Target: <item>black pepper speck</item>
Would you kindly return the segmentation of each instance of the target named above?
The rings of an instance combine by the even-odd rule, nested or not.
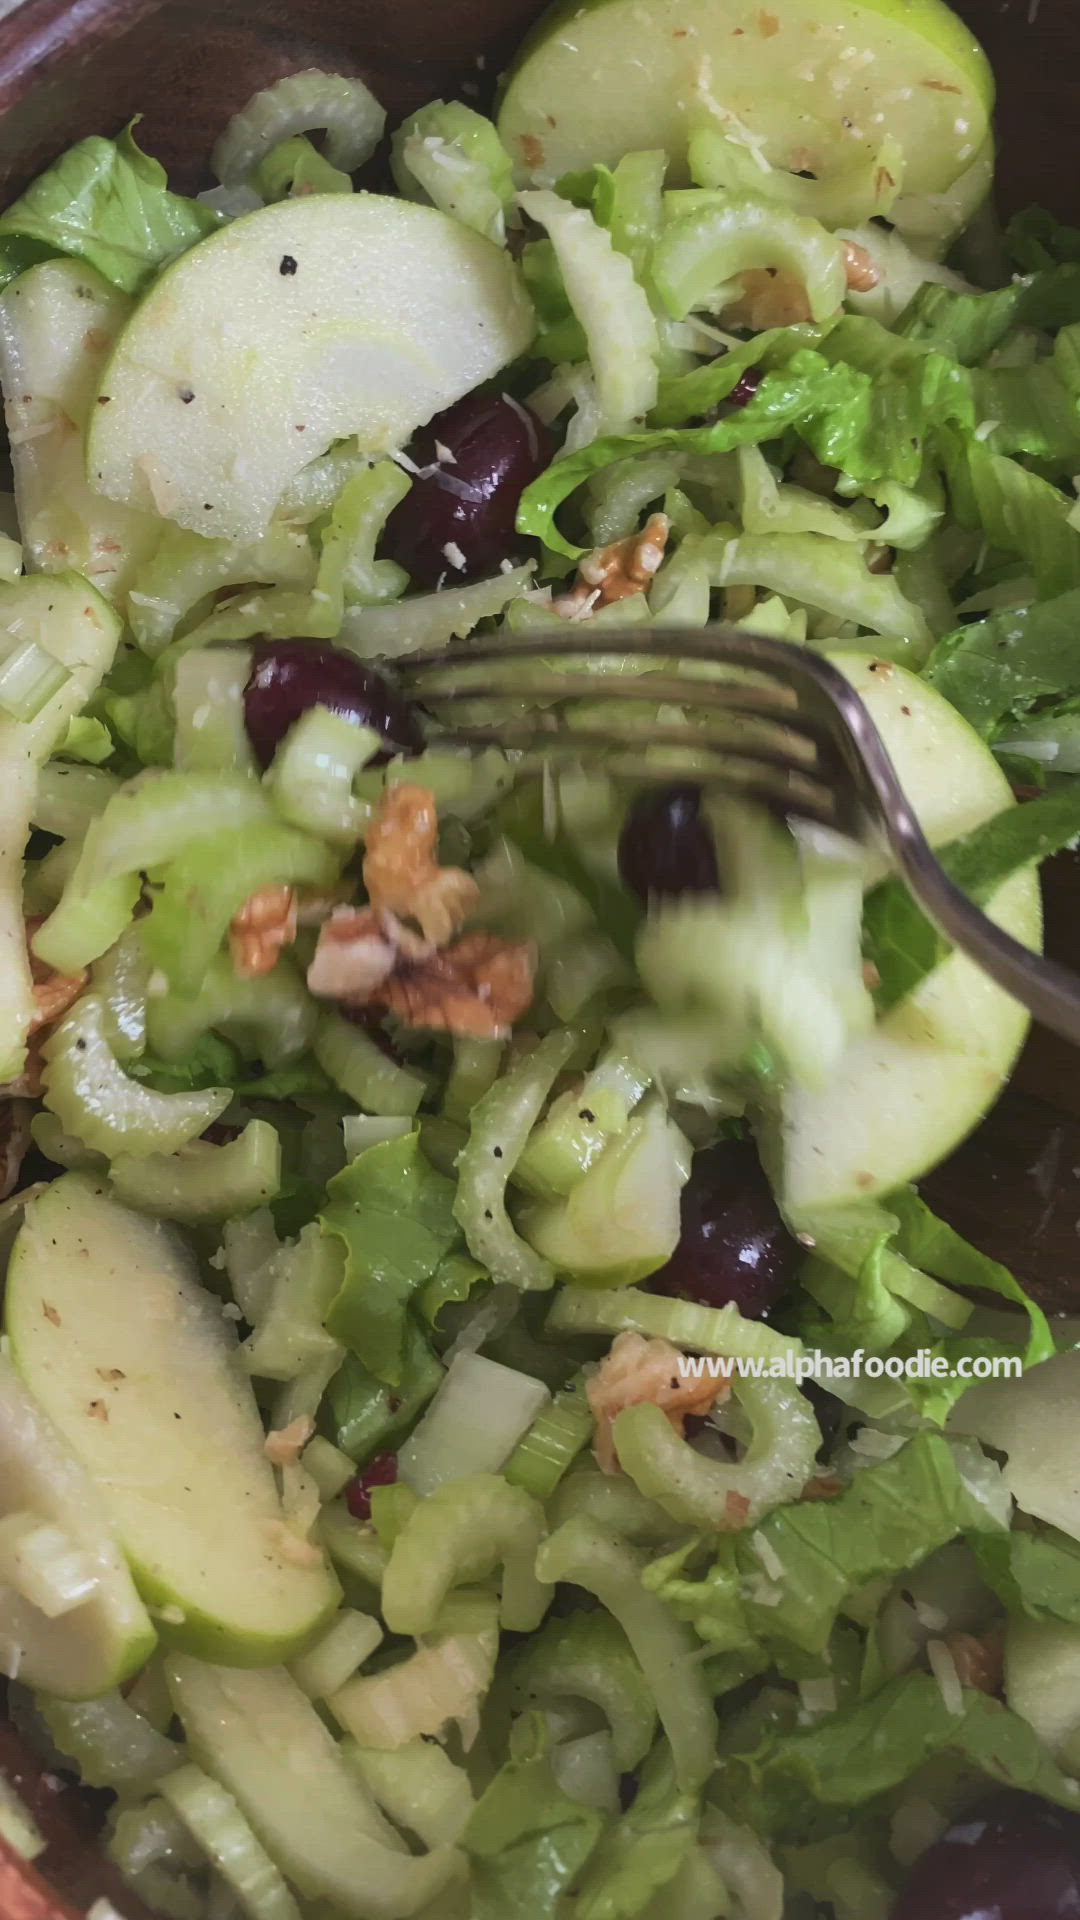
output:
[[[282,256],[279,269],[280,274],[285,277],[296,275],[298,264],[295,258],[288,254]]]

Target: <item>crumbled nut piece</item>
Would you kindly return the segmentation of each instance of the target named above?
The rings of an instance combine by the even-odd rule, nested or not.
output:
[[[229,943],[235,971],[245,978],[260,978],[273,970],[283,949],[295,941],[297,930],[297,910],[294,890],[287,885],[266,886],[253,894],[231,921]]]
[[[386,790],[367,836],[363,869],[365,886],[373,909],[417,922],[426,940],[439,947],[446,944],[463,923],[479,897],[479,888],[472,876],[458,868],[440,868],[437,857],[438,820],[435,798],[430,789],[404,783]]]
[[[299,927],[320,926],[336,911],[348,904],[353,889],[346,881],[336,889],[319,890],[311,889],[298,889],[296,895],[297,923]]]
[[[945,1643],[953,1659],[961,1685],[991,1695],[999,1693],[1003,1683],[1005,1635],[1003,1625],[994,1625],[981,1637],[959,1631],[946,1637]]]
[[[307,973],[307,983],[311,992],[320,997],[340,1000],[352,1005],[365,1005],[390,976],[398,962],[398,942],[394,936],[398,924],[390,916],[382,917],[370,908],[343,907],[336,910],[321,926],[316,951]]]
[[[285,1427],[268,1432],[264,1442],[264,1455],[276,1466],[295,1465],[315,1430],[314,1420],[308,1415],[299,1415]]]
[[[817,1502],[828,1501],[839,1497],[843,1491],[843,1484],[837,1476],[831,1473],[823,1473],[812,1476],[805,1484],[800,1495],[801,1500],[807,1502]]]
[[[725,1516],[729,1531],[740,1531],[747,1525],[751,1511],[751,1502],[747,1496],[733,1489],[728,1490],[725,1500]]]
[[[263,1523],[264,1532],[274,1550],[285,1563],[300,1568],[312,1568],[324,1565],[324,1558],[321,1548],[292,1529],[282,1520],[271,1519]]]
[[[844,254],[848,289],[853,292],[864,293],[874,290],[880,283],[880,272],[868,250],[856,242],[844,241]]]
[[[569,592],[552,600],[552,610],[562,617],[572,619],[587,617],[595,607],[609,605],[648,590],[663,560],[670,528],[669,518],[660,512],[649,516],[644,529],[587,555],[580,563],[578,584]]]
[[[0,1084],[0,1099],[37,1099],[42,1095],[44,1062],[37,1044],[32,1044],[28,1049],[26,1062],[23,1073],[9,1082]]]
[[[33,1035],[58,1020],[78,998],[88,981],[88,972],[84,969],[70,976],[61,975],[40,961],[33,952],[31,942],[44,921],[40,917],[26,920],[25,934],[33,988],[33,1011],[27,1034]]]
[[[658,1406],[681,1436],[687,1415],[703,1416],[730,1393],[729,1380],[723,1376],[693,1379],[679,1372],[683,1354],[667,1340],[656,1338],[647,1339],[634,1331],[618,1334],[604,1360],[587,1384],[587,1397],[597,1425],[595,1450],[602,1471],[613,1474],[619,1468],[612,1430],[618,1414],[632,1406],[649,1403]]]
[[[529,943],[510,943],[491,933],[476,930],[417,965],[407,965],[394,972],[373,998],[409,1026],[435,1029],[478,1038],[503,1038],[531,1004],[534,990],[535,952]]]
[[[103,1423],[108,1423],[109,1419],[108,1407],[103,1399],[95,1399],[89,1402],[87,1410],[91,1418]]]
[[[7,1099],[0,1108],[0,1201],[6,1200],[16,1188],[24,1157],[30,1147],[30,1108],[27,1102]]]

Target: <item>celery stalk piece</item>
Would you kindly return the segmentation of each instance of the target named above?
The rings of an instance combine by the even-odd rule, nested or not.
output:
[[[113,1160],[110,1171],[114,1193],[129,1207],[190,1225],[236,1218],[266,1205],[279,1192],[281,1172],[281,1144],[275,1128],[264,1120],[251,1120],[238,1137],[221,1145],[195,1140],[175,1152],[136,1157],[119,1153]]]
[[[399,1451],[399,1476],[422,1495],[476,1473],[498,1474],[551,1398],[548,1388],[535,1379],[473,1352],[457,1352],[436,1395],[409,1439]]]
[[[419,1635],[431,1632],[450,1589],[487,1578],[500,1564],[503,1569],[500,1621],[508,1629],[527,1632],[540,1623],[551,1596],[535,1572],[537,1551],[544,1532],[542,1508],[519,1488],[513,1488],[495,1474],[478,1474],[443,1485],[418,1504],[394,1544],[383,1582],[383,1615],[391,1631]]]
[[[173,1153],[205,1131],[224,1112],[232,1097],[230,1089],[213,1089],[200,1093],[158,1094],[126,1075],[108,1046],[102,1001],[89,993],[79,1000],[52,1032],[43,1050],[46,1063],[43,1078],[45,1103],[67,1129],[93,1150],[134,1160]]]
[[[314,1056],[334,1083],[366,1112],[382,1117],[409,1117],[416,1113],[425,1092],[425,1081],[416,1074],[390,1060],[369,1036],[328,1008],[321,1014],[312,1045]]]
[[[660,1719],[671,1746],[679,1781],[685,1787],[701,1786],[715,1766],[716,1720],[695,1635],[673,1616],[667,1605],[641,1586],[642,1559],[627,1543],[580,1516],[566,1522],[542,1545],[536,1562],[540,1579],[570,1582],[595,1595],[623,1629],[655,1698]]]
[[[242,1814],[234,1798],[216,1781],[189,1763],[161,1783],[161,1795],[178,1814],[250,1920],[301,1920],[301,1910],[276,1865]]]
[[[525,1290],[550,1288],[554,1275],[548,1264],[516,1234],[506,1209],[506,1186],[554,1081],[574,1051],[574,1035],[553,1032],[508,1074],[501,1077],[473,1110],[469,1136],[458,1161],[459,1183],[455,1211],[473,1256],[499,1281],[511,1282]]]
[[[641,1406],[624,1409],[614,1422],[614,1437],[620,1464],[639,1488],[680,1522],[713,1532],[753,1525],[775,1506],[798,1498],[812,1473],[821,1438],[810,1404],[790,1381],[745,1379],[734,1383],[735,1397],[752,1422],[753,1436],[742,1459],[734,1463],[718,1461],[695,1451],[674,1429],[658,1408]]]
[[[278,812],[287,823],[346,847],[355,846],[374,814],[371,806],[353,795],[353,779],[380,748],[380,737],[370,728],[361,727],[323,706],[309,708],[288,732],[274,757],[267,784]]]
[[[382,1628],[372,1616],[345,1608],[338,1613],[316,1644],[292,1662],[290,1672],[310,1699],[323,1699],[339,1690],[379,1647],[383,1638]]]

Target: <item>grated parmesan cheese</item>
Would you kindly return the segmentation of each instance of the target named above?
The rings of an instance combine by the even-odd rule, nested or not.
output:
[[[441,550],[448,563],[458,571],[464,572],[466,566],[466,558],[460,546],[454,540],[444,543]]]
[[[780,1582],[785,1575],[784,1563],[770,1541],[762,1535],[757,1535],[753,1541],[754,1550],[766,1573],[774,1581]]]

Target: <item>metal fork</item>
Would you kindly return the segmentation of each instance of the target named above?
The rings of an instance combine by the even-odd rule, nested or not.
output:
[[[770,803],[868,842],[884,842],[916,901],[936,928],[1051,1030],[1080,1045],[1080,981],[1063,966],[1034,954],[994,924],[946,875],[921,830],[866,705],[834,665],[807,649],[717,624],[696,632],[672,628],[568,630],[564,622],[556,631],[487,637],[397,659],[393,669],[414,697],[440,714],[440,739],[453,744],[600,760],[606,772],[640,778],[689,779]],[[695,721],[631,727],[575,721],[575,711],[607,702],[679,706]],[[659,670],[625,675],[617,667],[629,655],[659,664]],[[483,721],[468,716],[468,703],[484,705]],[[540,671],[522,675],[522,662],[540,662]],[[465,712],[463,724],[452,724],[455,706]]]

